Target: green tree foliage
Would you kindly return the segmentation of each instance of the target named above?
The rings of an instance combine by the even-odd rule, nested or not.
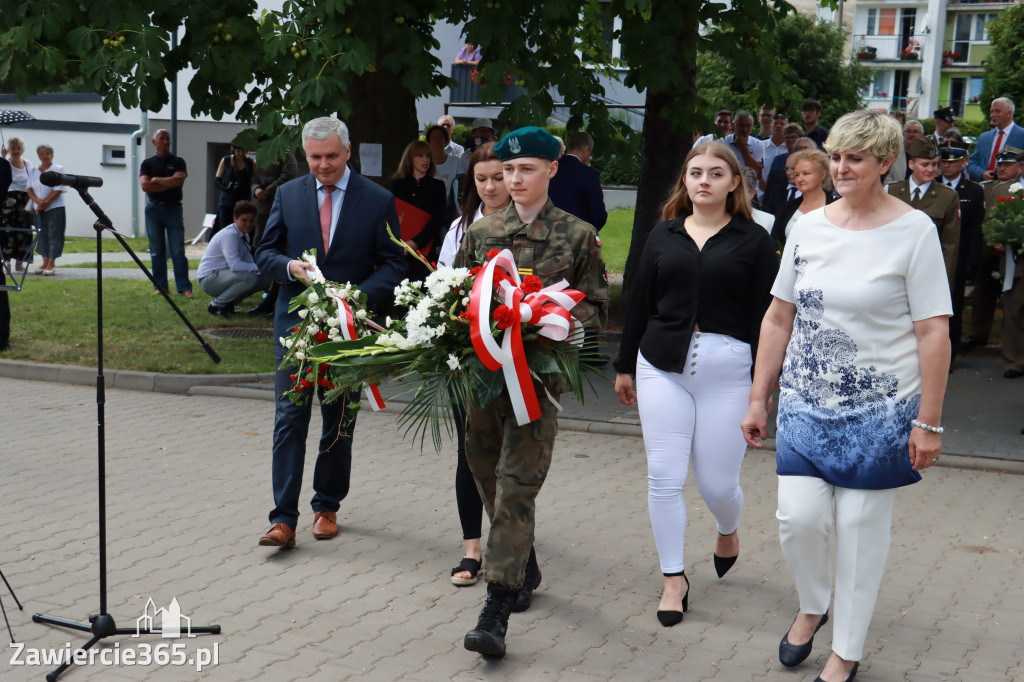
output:
[[[708,118],[703,127],[709,129],[713,112],[724,107],[734,111],[747,110],[756,113],[762,103],[769,102],[799,123],[800,102],[807,97],[818,99],[823,107],[822,122],[826,127],[841,115],[860,107],[860,92],[871,80],[871,70],[856,61],[847,62],[844,50],[844,31],[832,25],[801,14],[789,14],[771,27],[765,38],[777,48],[752,71],[746,58],[737,66],[734,52],[702,51],[698,56],[697,84],[703,98],[714,106],[708,109]]]
[[[992,49],[985,67],[983,85],[980,102],[983,111],[987,113],[993,99],[1000,97],[1010,97],[1017,105],[1019,113],[1024,100],[1024,5],[1017,4],[999,13],[997,18],[988,24],[988,28]]]

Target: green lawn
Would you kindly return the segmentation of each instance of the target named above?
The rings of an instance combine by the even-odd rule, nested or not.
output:
[[[268,372],[274,369],[273,346],[270,338],[245,340],[207,337],[210,344],[224,360],[216,366],[161,296],[153,295],[149,281],[104,279],[104,361],[107,368],[186,374]],[[95,280],[32,279],[27,281],[22,292],[9,294],[12,320],[11,347],[0,358],[92,367],[96,362],[96,303]],[[235,316],[229,320],[210,316],[206,308],[211,299],[197,288],[193,302],[175,294],[174,301],[197,329],[228,327],[272,327],[272,321],[262,317]],[[260,301],[255,294],[237,306],[243,312]]]
[[[618,208],[609,212],[608,221],[600,233],[604,260],[609,273],[623,274],[630,244],[634,217],[634,209],[628,208]]]
[[[74,237],[68,237],[65,241],[63,253],[95,253],[96,247],[96,238]],[[148,251],[148,239],[144,237],[130,238],[125,237],[125,241],[133,250],[139,253]],[[103,253],[114,252],[124,252],[123,246],[114,238],[106,237],[102,241],[102,249]]]
[[[103,267],[105,270],[110,268],[127,269],[138,269],[137,264],[133,261],[104,261]],[[96,261],[78,264],[58,265],[57,268],[96,268]],[[198,268],[200,259],[188,259],[189,268],[194,269]],[[147,268],[152,268],[151,260],[148,258],[142,258],[139,252],[140,258]]]

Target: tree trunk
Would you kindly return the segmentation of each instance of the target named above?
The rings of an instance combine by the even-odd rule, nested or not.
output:
[[[645,122],[642,141],[642,162],[631,241],[624,272],[623,300],[624,304],[619,309],[624,312],[627,307],[640,258],[648,237],[653,228],[660,220],[661,207],[677,181],[684,160],[692,145],[692,136],[688,134],[682,135],[666,119],[665,112],[674,108],[693,107],[695,87],[695,63],[680,66],[688,70],[688,79],[691,84],[689,91],[670,95],[648,93],[646,97]]]
[[[358,172],[363,173],[360,165],[359,144],[372,143],[382,144],[382,176],[366,176],[390,190],[392,183],[392,176],[397,169],[403,152],[406,146],[417,139],[418,127],[416,116],[415,97],[401,84],[399,76],[385,71],[380,71],[353,77],[349,87],[350,99],[353,104],[351,116],[345,121],[348,126],[352,143],[352,154],[350,163]]]

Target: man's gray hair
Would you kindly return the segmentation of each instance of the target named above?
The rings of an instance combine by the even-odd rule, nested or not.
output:
[[[745,116],[750,117],[752,121],[757,119],[751,112],[745,111],[740,111],[735,113],[733,117],[733,121],[736,122],[740,117]]]
[[[748,192],[758,189],[759,183],[757,173],[754,169],[745,166],[741,168],[741,174],[743,178],[745,186]]]
[[[821,149],[818,143],[812,138],[805,136],[799,138],[794,144],[794,149],[802,142],[808,142],[812,145],[808,148],[815,150],[820,150]]]
[[[993,104],[997,102],[1004,104],[1011,112],[1015,112],[1015,104],[1013,100],[1007,97],[1000,97],[993,100]]]
[[[41,150],[47,150],[52,156],[54,153],[53,147],[46,143],[38,145],[36,149],[37,153]]]
[[[332,116],[327,116],[314,119],[306,123],[302,132],[302,140],[311,139],[319,141],[324,140],[336,134],[340,139],[344,147],[350,147],[349,133],[346,125],[338,119]]]
[[[440,116],[437,121],[437,125],[443,125],[442,122],[446,120],[451,120],[453,127],[455,124],[455,120],[451,115],[445,114]]]
[[[914,120],[908,120],[904,125],[902,130],[905,134],[909,128],[913,125],[918,126],[921,130],[922,134],[924,133],[924,129],[923,125],[920,121]]]

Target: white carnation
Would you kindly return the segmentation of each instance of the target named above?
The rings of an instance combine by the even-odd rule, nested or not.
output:
[[[355,317],[358,319],[362,320],[366,318],[367,314],[365,310],[361,309],[356,312]]]

